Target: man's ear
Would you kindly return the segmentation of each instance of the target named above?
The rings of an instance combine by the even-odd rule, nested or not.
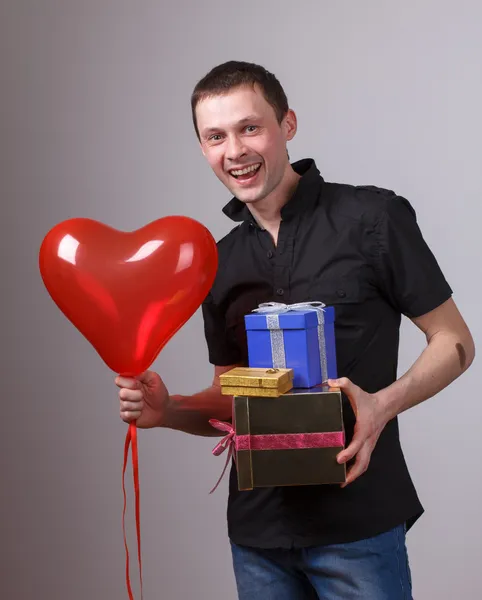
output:
[[[282,122],[282,126],[286,140],[289,141],[293,139],[297,131],[297,118],[295,112],[291,109],[289,109],[284,118]]]

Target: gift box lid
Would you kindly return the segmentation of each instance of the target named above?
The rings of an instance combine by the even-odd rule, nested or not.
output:
[[[298,395],[296,396],[315,394],[323,394],[335,392],[336,393],[341,393],[341,389],[338,387],[333,387],[325,383],[307,388],[293,388],[285,395]]]
[[[222,387],[227,387],[266,388],[271,388],[278,389],[292,382],[294,375],[293,369],[281,368],[277,369],[273,368],[260,368],[236,367],[219,376]]]
[[[306,329],[313,328],[318,326],[318,317],[317,310],[311,309],[291,311],[277,314],[279,322],[280,329]],[[267,317],[276,313],[253,313],[245,314],[245,326],[246,330],[264,330],[268,329],[268,322]],[[334,307],[325,307],[323,310],[325,323],[329,323],[334,321]]]
[[[344,431],[342,396],[341,390],[337,388],[318,386],[302,391],[295,388],[289,392],[283,394],[274,402],[262,397],[236,397],[234,402],[235,412],[236,433],[240,435],[250,434],[257,435],[331,432]]]

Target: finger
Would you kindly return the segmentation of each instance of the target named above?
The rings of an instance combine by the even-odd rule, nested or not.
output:
[[[142,391],[138,389],[134,389],[122,388],[119,392],[119,398],[122,400],[126,400],[134,402],[139,402],[143,399],[143,395]]]
[[[141,402],[137,402],[121,401],[120,406],[121,412],[127,412],[134,411],[138,412],[142,411],[144,405],[142,401]]]
[[[372,451],[371,447],[367,442],[358,453],[356,460],[354,464],[348,472],[345,483],[340,486],[343,488],[352,483],[359,477],[367,470],[369,464]]]
[[[360,388],[349,379],[344,377],[337,379],[328,379],[328,383],[331,387],[335,387],[339,388],[343,391],[348,395],[352,395]]]
[[[121,410],[120,415],[121,418],[124,422],[129,423],[136,420],[141,416],[141,412],[139,411],[122,411]]]
[[[341,451],[337,456],[337,460],[339,464],[345,463],[353,458],[361,449],[365,443],[367,439],[363,434],[356,432],[351,442],[348,447]]]
[[[128,377],[118,376],[115,379],[115,384],[120,388],[134,389],[138,389],[139,385],[139,383],[137,379]]]

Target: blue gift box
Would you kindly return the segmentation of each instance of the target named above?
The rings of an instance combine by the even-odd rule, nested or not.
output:
[[[249,366],[265,368],[291,368],[294,372],[293,387],[307,388],[315,386],[330,378],[337,378],[336,351],[334,326],[335,314],[334,307],[310,307],[305,303],[298,305],[287,305],[276,303],[266,303],[245,317],[245,325],[247,336]]]

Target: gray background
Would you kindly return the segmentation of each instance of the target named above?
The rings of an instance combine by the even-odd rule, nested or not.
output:
[[[121,464],[125,425],[120,421],[113,375],[49,299],[38,275],[37,254],[42,238],[55,223],[74,216],[88,216],[122,229],[133,229],[167,214],[186,214],[203,222],[218,239],[232,226],[220,212],[229,195],[211,173],[198,148],[190,120],[189,95],[196,81],[215,64],[230,59],[259,61],[278,75],[299,118],[299,133],[290,146],[291,159],[314,156],[326,180],[386,186],[411,199],[423,231],[455,291],[455,298],[477,340],[481,334],[480,284],[482,47],[480,3],[476,0],[391,2],[379,0],[290,2],[245,0],[241,5],[217,0],[167,2],[96,0],[3,0],[0,9],[0,147],[2,348],[1,595],[6,600],[126,599],[121,521]],[[480,380],[477,361],[470,371],[436,398],[400,418],[406,458],[427,512],[408,538],[416,600],[479,598],[482,581],[480,438]],[[236,598],[225,525],[226,481],[213,497],[208,494],[225,461],[211,456],[212,441],[173,432],[153,431],[140,435],[143,550],[146,599]],[[211,383],[199,311],[168,345],[154,364],[174,393],[192,393]],[[408,367],[424,347],[424,337],[407,321],[403,322],[400,372]],[[130,529],[130,546],[135,559],[135,539]]]

